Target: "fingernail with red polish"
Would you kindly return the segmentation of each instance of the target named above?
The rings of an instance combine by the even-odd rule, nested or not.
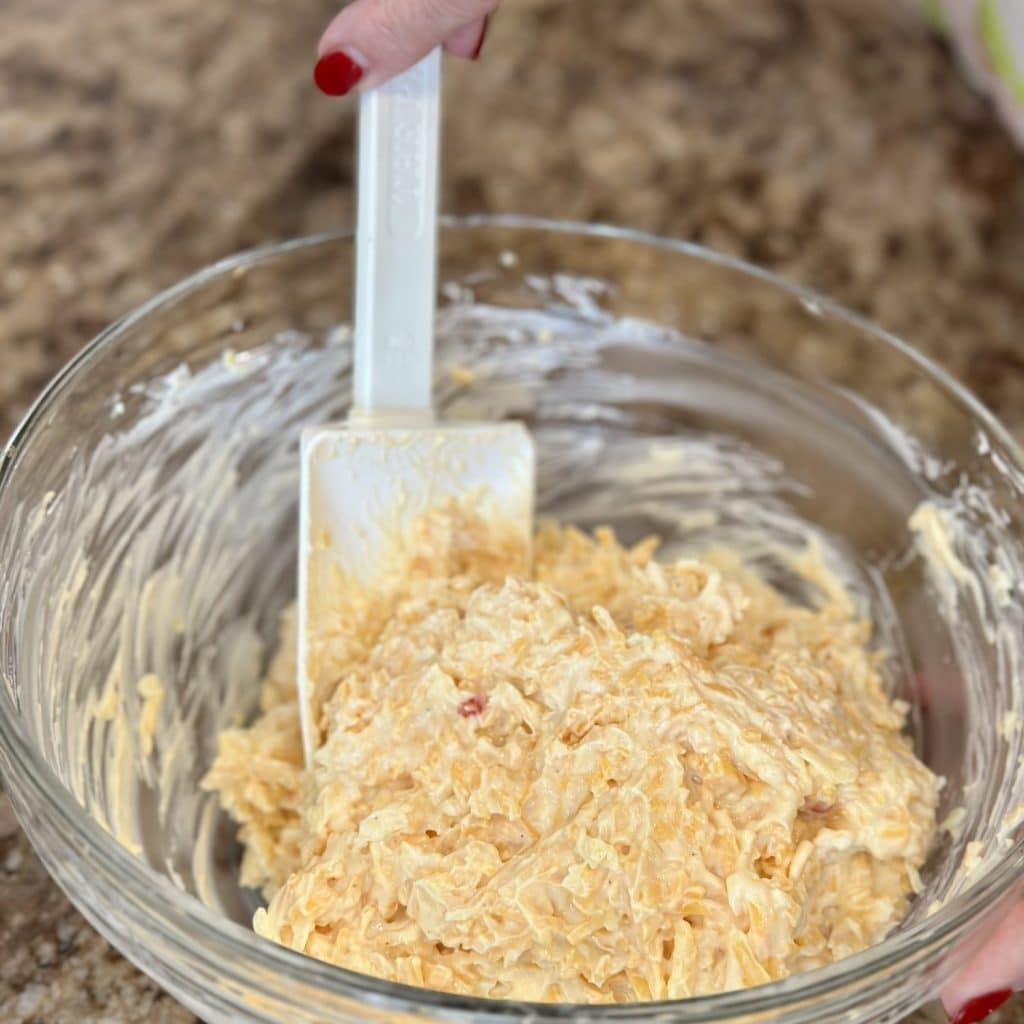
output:
[[[1013,993],[1008,989],[1000,989],[975,998],[964,1005],[953,1019],[951,1024],[977,1024],[992,1012],[1004,1004]]]
[[[478,42],[472,54],[471,59],[475,61],[479,59],[482,50],[486,39],[489,26],[490,15],[486,15],[484,19],[483,25]]]
[[[314,81],[318,88],[328,96],[344,96],[356,86],[364,75],[364,69],[345,53],[338,51],[324,54],[317,62],[314,69]]]

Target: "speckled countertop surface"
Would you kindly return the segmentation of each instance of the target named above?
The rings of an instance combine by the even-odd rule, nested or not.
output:
[[[444,205],[454,211],[500,210],[613,222],[697,240],[773,267],[867,313],[939,359],[1000,413],[1019,439],[1024,436],[1024,162],[911,9],[886,0],[603,0],[510,0],[494,24],[480,65],[449,65]],[[0,48],[0,432],[6,434],[48,377],[96,331],[152,293],[217,257],[249,245],[343,225],[351,214],[352,105],[319,98],[309,84],[311,54],[332,1],[147,0],[143,5],[106,0],[5,0]],[[0,1020],[17,1024],[184,1022],[194,1019],[110,949],[79,917],[42,871],[0,793]],[[1024,1001],[1017,999],[1000,1019],[1024,1023]]]

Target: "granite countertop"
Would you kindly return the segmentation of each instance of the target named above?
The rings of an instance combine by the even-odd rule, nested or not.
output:
[[[1024,161],[911,7],[882,0],[708,0],[510,0],[495,20],[480,64],[449,62],[444,205],[454,211],[500,210],[617,223],[700,241],[777,269],[861,310],[933,355],[977,392],[1024,439],[1024,351],[1017,334],[1024,292]],[[154,292],[217,257],[249,245],[343,225],[351,218],[353,104],[320,98],[309,85],[312,48],[333,1],[146,0],[145,5],[99,0],[5,0],[0,51],[0,431],[6,435],[47,378],[100,328]],[[141,1022],[178,1024],[195,1019],[109,948],[79,917],[43,872],[0,793],[0,1021],[38,1024]],[[1024,1000],[1018,999],[995,1020],[1024,1022]]]

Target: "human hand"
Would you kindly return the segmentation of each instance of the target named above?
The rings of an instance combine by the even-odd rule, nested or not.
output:
[[[976,956],[942,991],[942,1001],[954,1024],[975,1024],[1008,999],[1012,992],[1024,990],[1024,903],[1018,903]]]
[[[450,54],[476,60],[484,41],[489,16],[501,0],[355,0],[342,9],[325,30],[318,45],[318,60],[314,74],[317,86],[328,95],[344,95],[357,86],[374,87],[412,66],[438,45],[443,45]]]

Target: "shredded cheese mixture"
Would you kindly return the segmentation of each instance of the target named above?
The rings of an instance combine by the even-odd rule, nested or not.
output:
[[[313,772],[304,772],[297,706],[294,617],[288,612],[254,725],[222,734],[216,762],[205,781],[241,825],[243,884],[262,887],[269,905],[253,919],[258,933],[314,957],[383,978],[471,996],[597,1003],[679,998],[755,985],[834,961],[879,940],[902,916],[934,834],[938,782],[902,736],[905,708],[885,697],[869,631],[840,587],[826,587],[813,610],[790,602],[725,554],[660,565],[653,540],[627,550],[606,530],[593,537],[549,524],[536,537],[531,570],[517,553],[451,507],[426,518],[414,554],[381,593],[345,592],[331,634],[322,638],[316,693],[321,739]]]

